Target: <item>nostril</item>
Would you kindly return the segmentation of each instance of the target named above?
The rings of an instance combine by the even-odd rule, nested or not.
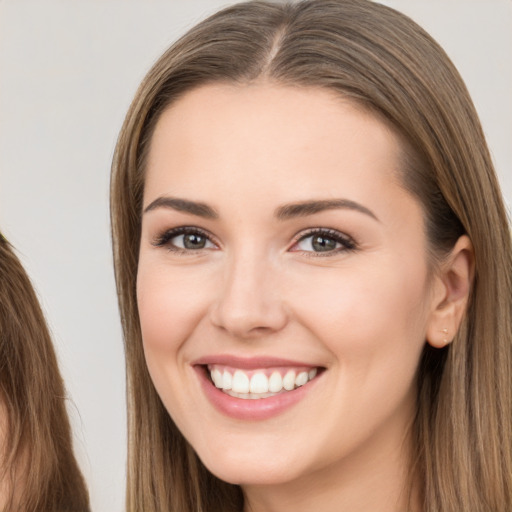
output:
[[[275,279],[269,279],[266,268],[252,256],[245,258],[239,257],[237,262],[229,269],[229,274],[218,292],[217,300],[211,305],[211,320],[214,325],[240,338],[259,337],[282,329],[287,324],[287,316],[282,300],[275,287]]]
[[[212,309],[210,318],[213,325],[241,339],[264,336],[281,330],[288,322],[288,315],[279,303],[258,304],[258,301],[253,301],[253,305],[246,300],[245,304],[242,302],[235,303],[226,301],[217,305]]]

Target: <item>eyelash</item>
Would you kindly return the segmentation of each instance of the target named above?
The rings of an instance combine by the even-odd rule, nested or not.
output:
[[[187,234],[199,235],[211,243],[218,245],[218,244],[208,232],[197,227],[189,226],[183,226],[166,231],[156,237],[152,244],[156,247],[167,247],[168,250],[175,253],[187,255],[193,252],[201,252],[201,248],[195,250],[178,247],[170,242],[172,239],[181,235],[189,235]]]
[[[300,252],[309,257],[327,257],[344,252],[353,251],[358,248],[354,239],[336,230],[323,228],[312,228],[298,234],[294,239],[291,249],[295,247],[301,242],[315,235],[333,241],[341,246],[333,250],[319,251],[308,251],[297,249],[291,252]],[[176,237],[183,235],[198,235],[205,238],[206,241],[218,246],[218,242],[213,238],[211,234],[201,228],[190,226],[183,226],[166,231],[156,237],[152,244],[156,247],[166,247],[170,251],[177,254],[189,255],[192,253],[198,253],[207,248],[195,249],[189,249],[178,247],[172,244],[171,240]]]
[[[339,254],[340,253],[354,251],[358,248],[354,239],[345,234],[333,229],[319,228],[312,228],[298,234],[295,238],[292,248],[296,246],[301,242],[311,237],[315,236],[333,241],[341,246],[333,250],[323,251],[312,251],[296,250],[293,252],[301,252],[309,257],[327,257]]]

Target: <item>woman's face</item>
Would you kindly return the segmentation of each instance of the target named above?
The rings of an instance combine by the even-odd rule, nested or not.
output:
[[[145,355],[152,379],[167,411],[207,467],[223,480],[248,486],[296,481],[302,477],[350,468],[353,475],[369,461],[377,467],[398,458],[414,413],[415,375],[433,307],[421,206],[400,184],[400,141],[382,121],[324,90],[258,84],[246,86],[208,85],[188,93],[163,113],[151,141],[145,186],[137,293]]]

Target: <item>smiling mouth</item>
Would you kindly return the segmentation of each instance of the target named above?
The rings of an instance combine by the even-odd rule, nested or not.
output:
[[[267,398],[292,391],[307,384],[321,373],[323,368],[317,367],[281,368],[271,368],[247,370],[215,364],[209,364],[205,367],[213,385],[227,395],[237,398],[250,400]]]

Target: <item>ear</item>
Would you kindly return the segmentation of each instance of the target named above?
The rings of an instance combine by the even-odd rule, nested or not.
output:
[[[460,237],[449,255],[441,265],[434,278],[432,298],[432,305],[430,318],[427,327],[427,343],[436,348],[442,348],[453,340],[462,320],[469,298],[470,291],[474,275],[474,253],[472,243],[466,235]]]

